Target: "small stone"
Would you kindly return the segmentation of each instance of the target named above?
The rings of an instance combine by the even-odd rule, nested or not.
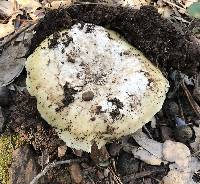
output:
[[[83,177],[82,177],[79,164],[75,163],[73,164],[69,167],[69,169],[72,181],[77,184],[81,183],[81,182],[83,179]]]
[[[9,92],[8,88],[4,86],[5,87],[0,87],[0,106],[7,106],[9,103]]]
[[[88,92],[84,92],[82,95],[82,99],[85,101],[89,101],[93,99],[94,97],[94,93],[91,91],[86,91]]]
[[[89,119],[92,121],[95,121],[96,119],[97,118],[93,117]]]
[[[83,153],[83,151],[82,150],[72,149],[74,154],[79,157],[81,157]]]
[[[65,145],[61,145],[63,146],[59,146],[58,149],[58,157],[63,157],[65,154],[67,150],[67,146]]]

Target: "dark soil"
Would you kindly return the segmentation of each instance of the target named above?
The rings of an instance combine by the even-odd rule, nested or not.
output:
[[[50,160],[56,159],[57,155],[57,147],[63,143],[58,137],[56,133],[53,128],[44,121],[41,117],[37,109],[36,100],[35,98],[30,96],[29,94],[24,93],[22,94],[17,94],[15,98],[15,102],[16,106],[13,112],[11,112],[11,118],[12,122],[10,125],[11,127],[14,131],[19,133],[22,138],[23,139],[31,143],[38,154],[42,154],[42,151],[46,150],[51,156]]]
[[[169,71],[171,68],[180,70],[188,74],[193,74],[199,70],[200,60],[200,50],[197,44],[191,41],[190,33],[184,33],[176,28],[172,23],[167,20],[162,18],[155,8],[151,6],[145,6],[138,10],[131,9],[127,7],[115,7],[115,8],[103,5],[93,5],[74,5],[66,9],[61,9],[58,11],[50,11],[35,29],[36,33],[34,38],[32,40],[32,45],[29,54],[33,52],[35,48],[39,45],[42,40],[51,34],[60,30],[71,27],[74,24],[78,22],[85,22],[103,26],[116,31],[122,35],[134,46],[143,52],[148,59],[149,59],[164,72]]]
[[[62,100],[63,106],[58,107],[56,110],[57,112],[61,111],[64,107],[67,107],[70,103],[74,102],[74,97],[73,95],[77,93],[77,92],[78,91],[73,88],[69,87],[69,85],[67,82],[64,86],[64,99]]]

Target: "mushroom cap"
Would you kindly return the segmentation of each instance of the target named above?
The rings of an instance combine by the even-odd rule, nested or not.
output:
[[[161,108],[166,96],[169,87],[168,82],[162,74],[149,60],[145,58],[141,52],[136,49],[115,32],[96,25],[79,23],[74,25],[68,30],[57,32],[45,39],[35,51],[27,58],[26,67],[28,76],[26,82],[29,93],[37,98],[37,107],[42,117],[51,125],[55,128],[60,138],[66,142],[67,146],[77,149],[81,149],[90,153],[92,144],[95,142],[99,148],[108,142],[118,138],[135,132],[151,119]]]

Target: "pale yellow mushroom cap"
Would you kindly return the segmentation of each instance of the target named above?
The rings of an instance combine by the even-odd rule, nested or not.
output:
[[[66,142],[67,146],[77,149],[81,149],[90,153],[92,144],[95,142],[99,148],[109,142],[122,136],[130,134],[135,132],[151,119],[161,108],[166,96],[168,89],[168,82],[159,70],[136,49],[129,44],[118,34],[102,27],[90,24],[76,24],[68,30],[64,30],[53,35],[43,41],[33,54],[29,56],[26,63],[26,67],[28,75],[26,81],[28,90],[31,95],[36,97],[38,110],[43,118],[51,125],[55,128],[60,138]]]

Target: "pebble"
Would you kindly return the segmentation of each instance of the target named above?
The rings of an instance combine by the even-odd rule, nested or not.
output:
[[[194,136],[194,132],[192,128],[190,126],[184,125],[186,126],[180,126],[176,127],[174,134],[175,134],[175,139],[180,142],[184,143],[191,142]]]
[[[4,86],[5,87],[0,87],[0,106],[7,106],[9,103],[9,92],[8,88]]]
[[[82,99],[85,101],[89,101],[93,99],[94,97],[94,93],[91,91],[86,91],[88,92],[84,92],[82,95]]]
[[[61,145],[63,146],[59,146],[58,149],[58,157],[62,157],[65,156],[67,150],[67,146],[65,145]]]

